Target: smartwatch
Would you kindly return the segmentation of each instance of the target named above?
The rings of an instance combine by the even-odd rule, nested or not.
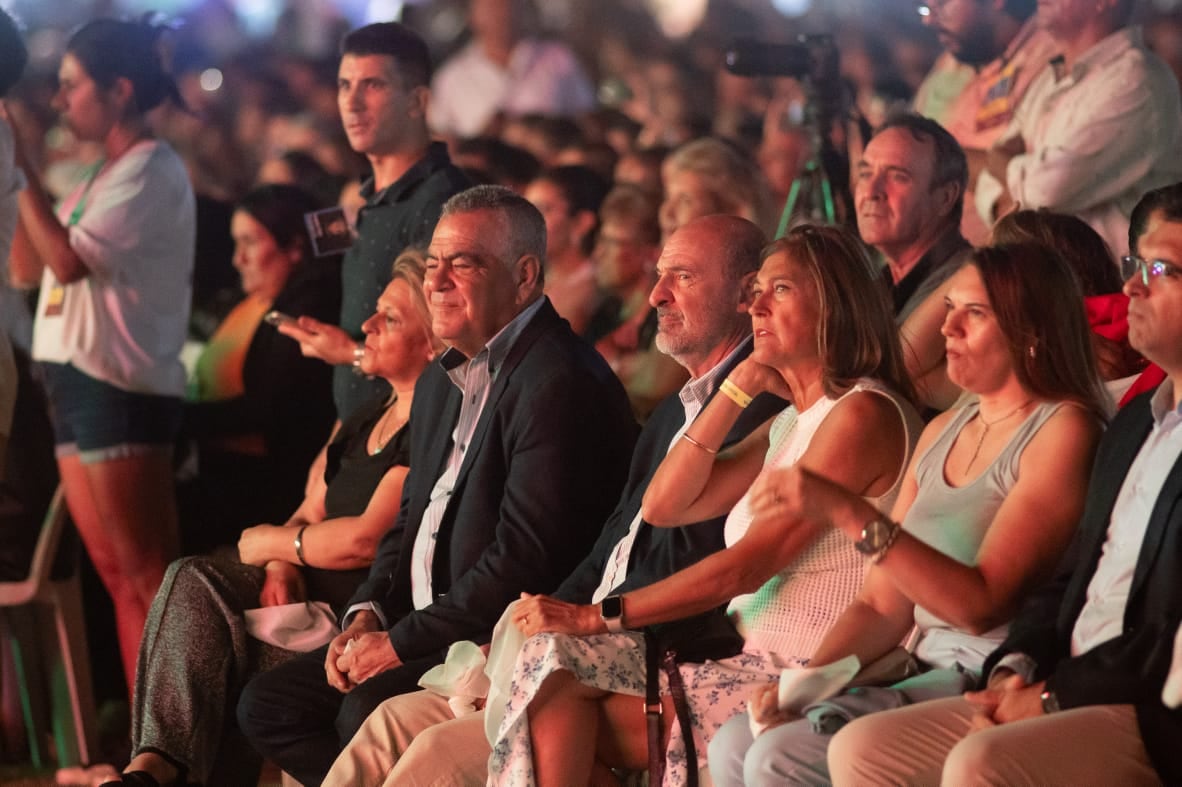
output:
[[[605,597],[600,603],[600,611],[601,617],[608,631],[614,633],[619,633],[625,630],[623,622],[623,601],[622,597],[618,595]]]
[[[1055,713],[1061,710],[1056,694],[1050,690],[1045,690],[1040,694],[1040,698],[1043,712],[1047,714]]]

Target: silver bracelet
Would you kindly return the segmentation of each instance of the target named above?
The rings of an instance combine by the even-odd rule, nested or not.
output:
[[[300,527],[294,540],[294,545],[296,556],[300,564],[304,566],[308,565],[305,558],[303,550],[303,539],[304,533],[308,526],[306,525]]]

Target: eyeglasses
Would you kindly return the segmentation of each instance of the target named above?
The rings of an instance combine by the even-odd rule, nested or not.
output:
[[[1172,279],[1182,278],[1182,267],[1160,259],[1148,261],[1138,256],[1123,256],[1121,260],[1121,276],[1126,280],[1139,273],[1143,285],[1148,287],[1152,280],[1163,276]]]

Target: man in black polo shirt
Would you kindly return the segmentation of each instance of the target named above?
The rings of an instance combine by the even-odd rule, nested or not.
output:
[[[391,263],[405,247],[426,247],[446,199],[469,186],[465,175],[450,162],[444,144],[431,142],[426,124],[431,66],[427,46],[417,34],[398,23],[369,24],[344,36],[338,80],[338,103],[345,132],[353,149],[367,156],[374,176],[363,185],[361,194],[367,200],[357,219],[357,239],[345,255],[342,268],[343,288],[339,328],[302,316],[297,324],[280,327],[281,332],[301,342],[302,352],[335,365],[334,396],[338,418],[344,418],[361,403],[389,389],[383,380],[368,380],[352,373],[363,351],[361,323],[375,311],[377,298],[390,280]]]

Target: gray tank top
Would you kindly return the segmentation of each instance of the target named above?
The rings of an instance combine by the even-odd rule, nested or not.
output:
[[[912,535],[937,550],[966,565],[976,565],[978,550],[997,511],[1017,481],[1021,456],[1026,446],[1042,426],[1064,403],[1039,403],[1020,425],[1001,452],[975,479],[960,487],[953,487],[946,481],[944,470],[949,451],[963,428],[979,412],[976,401],[961,409],[927,450],[918,458],[916,466],[917,495],[903,522],[903,527]],[[915,620],[921,635],[915,654],[920,661],[934,668],[948,668],[957,665],[978,672],[984,660],[1006,636],[1008,623],[980,636],[958,629],[918,605],[915,609]]]

